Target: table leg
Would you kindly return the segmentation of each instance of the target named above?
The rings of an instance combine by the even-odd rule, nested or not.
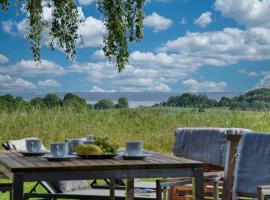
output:
[[[115,179],[110,179],[110,184],[109,186],[110,190],[110,200],[115,200]]]
[[[23,194],[24,196],[23,188],[24,178],[23,174],[17,173],[15,173],[13,178],[12,191],[12,200],[23,200]]]
[[[193,191],[195,196],[195,200],[203,200],[204,198],[204,187],[203,182],[204,184],[203,177],[203,169],[201,168],[197,168],[195,169],[194,170],[194,185],[193,190],[194,188],[195,192]]]
[[[126,186],[126,200],[134,200],[134,179],[127,179]]]

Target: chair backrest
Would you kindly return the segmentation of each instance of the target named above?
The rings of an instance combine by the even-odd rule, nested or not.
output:
[[[270,185],[270,134],[264,133],[249,133],[242,136],[237,149],[237,155],[235,165],[234,175],[233,190],[233,199],[239,196],[250,197],[256,197],[257,193],[257,186]]]
[[[201,161],[205,163],[224,168],[227,150],[227,134],[241,135],[247,132],[252,132],[248,129],[232,128],[179,128],[175,130],[175,139],[173,149],[173,153],[177,156],[181,156],[195,160]]]
[[[49,181],[43,181],[41,182],[43,186],[48,192],[53,193],[62,193],[78,191],[83,190],[87,190],[91,188],[86,180],[77,180],[75,181],[53,181],[47,182]],[[32,138],[26,138],[18,140],[10,140],[6,143],[8,146],[10,151],[11,150],[26,150],[26,144],[25,140],[28,139],[38,139],[34,137],[30,137]],[[42,143],[42,149],[45,150],[46,150],[46,148]]]
[[[19,150],[23,151],[26,150],[26,140],[29,139],[39,139],[35,137],[28,137],[30,138],[25,138],[17,140],[10,140],[6,142],[6,144],[8,148],[8,150]],[[44,150],[46,150],[46,148],[42,143],[42,145],[41,149]]]

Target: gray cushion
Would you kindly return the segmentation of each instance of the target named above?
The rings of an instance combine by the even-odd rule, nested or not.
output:
[[[87,181],[85,180],[77,180],[75,181],[60,181],[48,182],[47,185],[54,191],[58,193],[63,193],[74,192],[84,190],[89,190],[91,189]]]
[[[173,147],[173,153],[177,156],[181,156],[192,159],[219,166],[224,168],[225,164],[227,137],[228,134],[242,134],[252,131],[248,129],[230,128],[179,128],[175,130],[175,139]]]
[[[257,190],[257,186],[270,185],[270,134],[262,133],[248,133],[242,137],[238,146],[237,152],[237,156],[235,168],[235,174],[233,192],[234,198],[238,194],[245,194],[251,197],[256,197]]]

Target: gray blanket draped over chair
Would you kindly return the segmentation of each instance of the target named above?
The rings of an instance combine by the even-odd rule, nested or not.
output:
[[[241,135],[247,132],[252,132],[248,129],[234,128],[179,128],[175,130],[175,139],[173,147],[173,153],[177,156],[181,156],[192,159],[200,161],[221,167],[224,167],[225,163],[226,154],[227,148],[226,149],[227,139],[227,134],[234,134]]]
[[[237,155],[234,175],[233,198],[238,198],[236,197],[240,196],[256,197],[257,193],[257,186],[261,186],[270,185],[270,133],[249,133],[244,135],[241,139],[237,149]]]

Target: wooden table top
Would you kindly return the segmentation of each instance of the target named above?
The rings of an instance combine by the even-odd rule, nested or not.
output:
[[[12,172],[42,172],[57,171],[66,170],[70,171],[97,170],[117,170],[140,169],[157,169],[180,168],[199,168],[203,167],[203,163],[196,161],[174,156],[169,156],[164,154],[151,152],[153,155],[142,160],[124,160],[121,158],[117,157],[113,159],[89,159],[75,158],[68,161],[55,162],[49,161],[44,158],[39,156],[31,157],[26,157],[18,152],[14,151],[6,151],[0,153],[0,165],[7,169],[8,171]]]

